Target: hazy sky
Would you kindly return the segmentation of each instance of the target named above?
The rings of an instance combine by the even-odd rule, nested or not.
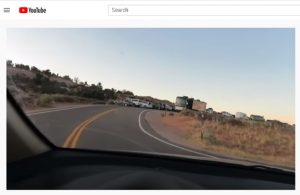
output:
[[[43,69],[49,69],[53,72],[62,75],[68,75],[72,78],[79,77],[81,81],[86,81],[90,84],[100,82],[105,88],[128,89],[139,95],[149,95],[174,102],[177,96],[186,95],[207,102],[208,106],[218,111],[227,111],[233,113],[240,111],[250,114],[257,114],[262,115],[269,119],[277,119],[294,124],[295,116],[295,38],[294,29],[11,29],[7,31],[8,40],[7,45],[7,58],[19,63],[23,63]]]

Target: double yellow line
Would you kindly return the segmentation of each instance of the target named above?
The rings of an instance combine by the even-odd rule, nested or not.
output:
[[[74,148],[76,147],[81,135],[86,128],[96,120],[101,117],[115,110],[116,110],[116,108],[114,109],[108,110],[97,114],[87,119],[77,126],[67,138],[64,143],[63,146],[63,147],[68,148]]]

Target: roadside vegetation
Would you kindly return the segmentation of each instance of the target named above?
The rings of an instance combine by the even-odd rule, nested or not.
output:
[[[70,103],[74,104],[93,103],[110,103],[118,98],[133,97],[135,96],[131,91],[123,90],[118,90],[111,88],[103,88],[101,81],[96,84],[89,84],[86,82],[81,82],[78,77],[71,79],[69,75],[62,76],[52,72],[49,69],[45,70],[41,70],[36,67],[22,64],[14,64],[11,60],[7,60],[7,87],[10,92],[15,98],[18,103],[25,109],[40,107],[50,107],[60,103]]]
[[[175,114],[170,114],[162,118],[163,122],[170,127],[179,129],[180,134],[191,144],[196,148],[210,151],[221,154],[244,159],[248,159],[286,167],[295,167],[295,126],[275,120],[263,122],[248,120],[242,120],[224,117],[217,114],[210,114],[203,112],[198,112],[190,110],[185,110]]]
[[[54,104],[65,103],[81,103],[85,104],[88,103],[92,103],[93,101],[91,99],[79,97],[77,96],[73,96],[58,94],[40,94],[36,99],[36,105],[43,107],[50,107],[54,105]]]

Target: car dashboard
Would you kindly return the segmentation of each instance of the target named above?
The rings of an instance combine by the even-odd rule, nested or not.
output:
[[[258,169],[253,167],[201,160],[197,160],[166,156],[161,156],[145,154],[119,153],[113,152],[99,152],[65,149],[56,149],[46,153],[19,161],[14,163],[9,163],[7,168],[7,188],[10,189],[267,189],[271,190],[276,189],[295,189],[295,174],[291,172]]]

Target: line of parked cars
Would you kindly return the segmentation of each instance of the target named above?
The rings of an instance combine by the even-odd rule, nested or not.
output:
[[[174,107],[170,105],[161,103],[154,103],[147,101],[139,99],[130,98],[127,98],[123,101],[123,105],[126,106],[139,107],[144,108],[155,109],[164,110],[173,111],[174,109]]]

